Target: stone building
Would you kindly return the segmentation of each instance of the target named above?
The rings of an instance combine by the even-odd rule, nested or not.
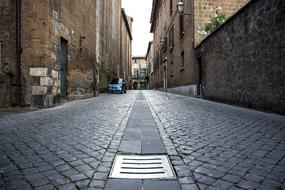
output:
[[[133,19],[131,17],[127,16],[124,10],[125,9],[122,9],[121,26],[121,45],[120,51],[121,51],[120,55],[121,55],[120,59],[120,63],[119,72],[118,76],[122,78],[126,81],[127,87],[129,89],[131,89],[132,85],[131,73],[132,61],[132,34],[131,32]]]
[[[148,75],[148,71],[146,61],[146,57],[144,56],[137,56],[132,58],[132,89],[138,90],[136,89],[138,89],[142,90],[147,88],[147,83],[146,78]]]
[[[278,113],[285,115],[285,21],[285,0],[279,0],[271,1],[263,0],[253,0],[244,7],[236,14],[204,40],[197,48],[197,63],[201,69],[199,80],[202,87],[201,92],[204,98],[235,104]]]
[[[27,106],[47,107],[52,106],[63,99],[71,100],[92,97],[98,93],[98,89],[106,86],[109,79],[117,75],[118,67],[121,63],[118,61],[121,55],[121,25],[122,17],[120,0],[107,0],[103,1],[86,0],[82,1],[72,0],[63,0],[59,1],[55,0],[0,0],[0,45],[1,49],[0,60],[1,67],[0,76],[0,107],[4,107],[16,105]]]
[[[192,0],[194,1],[186,0],[184,1],[185,7],[185,13],[191,13],[192,15],[180,15],[177,10],[176,7],[178,0],[153,0],[153,7],[151,17],[151,31],[154,35],[153,46],[154,50],[154,73],[153,75],[155,82],[154,88],[180,94],[193,96],[197,95],[197,66],[193,63],[195,62],[194,53],[195,42],[198,43],[201,39],[200,35],[197,31],[197,29],[205,24],[209,20],[214,8],[221,7],[225,14],[229,16],[236,12],[239,8],[245,4],[248,0]],[[193,16],[193,6],[194,8],[194,18]]]
[[[154,64],[153,66],[154,62],[153,63],[154,59],[153,54],[154,56],[153,47],[153,42],[151,42],[153,41],[149,42],[146,56],[146,63],[148,70],[148,78],[149,80],[148,85],[148,89],[153,89],[154,87],[154,76],[153,78]]]

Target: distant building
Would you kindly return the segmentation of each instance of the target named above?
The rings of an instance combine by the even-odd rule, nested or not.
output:
[[[142,90],[147,89],[147,82],[148,82],[147,78],[148,74],[148,70],[145,58],[145,56],[138,56],[132,58],[132,88],[136,90],[138,89]]]

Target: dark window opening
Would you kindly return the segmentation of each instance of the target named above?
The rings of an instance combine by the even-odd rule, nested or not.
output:
[[[173,61],[171,61],[170,68],[170,76],[173,77],[174,70],[174,66]]]
[[[179,27],[180,37],[183,37],[184,33],[184,17],[185,16],[181,15],[179,17]]]
[[[181,54],[181,67],[184,68],[184,51],[182,51]]]
[[[169,43],[170,51],[173,49],[174,45],[174,28],[172,25],[172,27],[169,34]]]
[[[173,0],[169,0],[169,8],[170,6],[169,10],[171,16],[173,12]]]

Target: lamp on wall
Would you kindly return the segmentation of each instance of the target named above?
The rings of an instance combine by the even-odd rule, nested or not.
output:
[[[184,4],[183,0],[180,0],[177,4],[177,9],[179,14],[183,14],[184,12]]]
[[[184,15],[192,15],[191,11],[190,9],[190,13],[187,14],[186,12],[186,14],[184,13],[185,5],[183,0],[179,0],[179,2],[177,4],[177,10],[179,14]],[[194,3],[191,5],[194,6]],[[190,0],[190,4],[191,4],[191,0]],[[193,10],[194,12],[194,7]]]

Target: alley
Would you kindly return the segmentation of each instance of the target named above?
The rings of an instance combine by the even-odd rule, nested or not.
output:
[[[279,115],[269,114],[208,101],[155,91],[130,91],[125,94],[101,94],[98,98],[94,98],[66,103],[62,106],[26,113],[0,117],[0,189],[72,189],[143,190],[216,189],[285,189],[285,118]],[[109,177],[115,156],[120,155],[167,155],[175,172],[174,177],[170,179],[113,179]]]

